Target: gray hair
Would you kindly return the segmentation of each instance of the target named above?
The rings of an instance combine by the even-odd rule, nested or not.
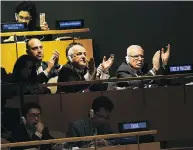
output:
[[[142,49],[142,47],[138,45],[132,45],[128,47],[127,50],[127,56],[131,55],[133,50],[136,49]]]

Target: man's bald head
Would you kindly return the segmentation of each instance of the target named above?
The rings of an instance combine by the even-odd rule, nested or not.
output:
[[[39,60],[42,61],[43,57],[44,57],[43,48],[42,44],[40,40],[36,38],[34,38],[30,39],[30,40],[26,42],[26,46],[27,50],[26,49],[27,54],[35,57]]]
[[[129,63],[131,67],[137,70],[139,70],[143,67],[144,61],[144,51],[141,46],[137,45],[132,45],[128,47],[127,50],[127,56],[129,59]]]

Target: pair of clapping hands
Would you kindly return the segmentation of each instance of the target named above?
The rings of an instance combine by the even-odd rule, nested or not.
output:
[[[170,45],[169,43],[166,47],[166,51],[163,47],[161,50],[156,51],[156,52],[153,57],[152,60],[153,67],[157,72],[159,70],[160,66],[160,60],[162,61],[162,65],[164,66],[167,65],[170,55]],[[161,56],[161,59],[160,58]]]
[[[97,70],[97,74],[95,75],[99,76],[103,73],[101,72],[106,73],[108,73],[109,68],[111,67],[114,61],[114,56],[115,55],[111,54],[108,60],[105,55],[103,58],[103,59],[102,63],[98,66]],[[87,61],[87,67],[89,71],[90,75],[91,73],[92,75],[95,70],[95,63],[94,58],[91,58],[91,59]]]

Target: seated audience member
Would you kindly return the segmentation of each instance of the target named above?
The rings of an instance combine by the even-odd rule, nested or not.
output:
[[[43,60],[44,56],[44,51],[43,46],[40,40],[36,38],[33,38],[26,42],[26,46],[27,50],[26,49],[27,54],[36,58],[38,63],[37,64],[36,71],[39,77],[39,79],[38,77],[40,83],[48,82],[51,78],[57,77],[58,75],[59,70],[63,67],[62,66],[58,64],[59,57],[59,53],[58,51],[54,51],[53,54],[48,62],[44,62]]]
[[[126,60],[120,65],[117,71],[117,77],[119,78],[134,77],[138,77],[143,76],[143,74],[141,70],[144,64],[144,51],[141,46],[135,45],[131,45],[129,48],[128,46]],[[165,65],[167,65],[170,54],[170,45],[168,44],[166,52],[164,52],[164,48],[161,49],[161,53],[160,50],[155,53],[152,60],[153,67],[146,75],[152,76],[155,75],[161,74],[161,71],[163,71]],[[139,80],[137,81],[131,81],[127,82],[132,85],[130,86],[142,87],[144,86],[142,82]],[[160,69],[160,57],[161,55],[162,66]],[[147,82],[149,82],[148,80]]]
[[[6,70],[4,69],[6,68],[1,67],[1,83],[7,83],[11,82],[11,74],[7,74]]]
[[[71,123],[69,126],[67,134],[67,137],[80,137],[87,136],[100,135],[109,134],[113,133],[109,123],[111,113],[114,107],[114,105],[108,97],[102,96],[100,96],[95,99],[94,100],[92,104],[92,108],[90,111],[89,118],[85,119],[78,120]],[[71,144],[74,147],[86,147],[87,144],[88,146],[90,142],[82,141]]]
[[[24,105],[23,110],[23,115],[22,120],[23,124],[21,124],[15,127],[15,128],[12,132],[12,141],[10,142],[22,142],[38,140],[44,140],[53,139],[53,138],[50,134],[48,128],[46,127],[45,126],[41,120],[41,107],[37,104],[32,102]],[[40,150],[46,150],[51,149],[50,145],[39,145],[41,146],[34,145],[34,146],[16,147],[10,149],[16,150],[20,150],[34,148],[40,148]]]
[[[41,87],[41,88],[38,86],[39,80],[38,78],[42,78],[38,76],[36,71],[37,59],[31,56],[27,55],[22,55],[22,56],[18,58],[14,66],[12,78],[13,83],[18,83],[22,84],[22,85],[23,94],[41,94],[50,93],[50,90],[47,88]],[[18,87],[17,89],[19,90]],[[15,93],[18,94],[20,93]]]
[[[28,31],[40,31],[40,30],[44,31],[49,30],[48,25],[45,21],[39,28],[38,26],[37,28],[36,23],[38,15],[36,11],[36,6],[30,1],[26,1],[19,3],[20,4],[16,7],[15,14],[15,18],[16,22],[21,23],[27,23]],[[41,40],[45,41],[52,40],[52,35],[39,35],[35,36],[30,36],[24,37],[26,36],[21,36],[17,37],[17,41],[26,41],[26,39],[29,39],[33,37],[36,37]],[[3,41],[5,42],[13,42],[14,40],[14,36],[11,36],[7,39]]]
[[[111,55],[109,59],[107,61],[105,56],[104,55],[103,61],[96,70],[95,65],[94,58],[92,58],[88,61],[86,57],[88,55],[87,54],[86,50],[82,44],[78,43],[71,43],[66,49],[66,56],[68,60],[67,64],[63,66],[59,73],[58,78],[58,82],[80,81],[87,81],[95,79],[107,79],[110,77],[109,74],[109,69],[113,63],[114,59],[114,55]],[[82,85],[78,86],[58,86],[58,92],[68,92],[66,93],[73,92],[82,92],[86,89],[88,89],[88,85]]]

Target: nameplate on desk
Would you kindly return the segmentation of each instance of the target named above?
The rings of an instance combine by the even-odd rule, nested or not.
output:
[[[178,74],[189,73],[193,73],[193,65],[191,64],[187,65],[169,65],[166,67],[167,69],[168,74],[177,74],[180,73]]]
[[[75,20],[64,20],[56,21],[56,28],[60,30],[71,29],[75,29],[84,28],[84,20],[82,19],[79,19]]]
[[[13,32],[22,31],[26,31],[27,29],[27,24],[25,23],[2,23],[1,26],[1,32]]]
[[[136,122],[129,122],[119,123],[119,128],[120,132],[130,132],[139,131],[148,130],[148,122],[146,121],[140,121]]]

